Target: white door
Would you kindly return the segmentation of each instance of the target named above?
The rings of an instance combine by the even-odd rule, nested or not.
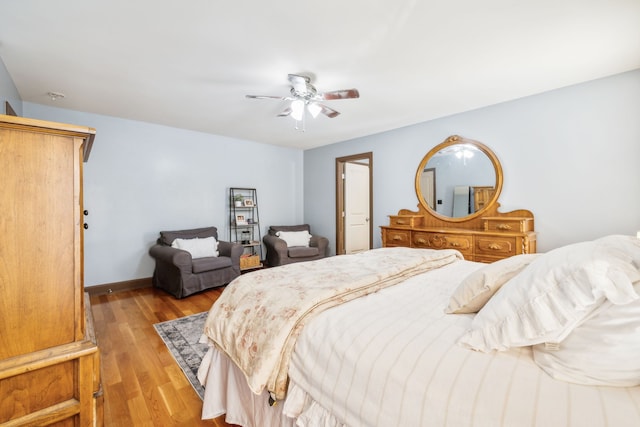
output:
[[[369,165],[346,162],[344,171],[345,177],[344,176],[345,230],[345,253],[348,254],[369,250],[370,239],[369,212],[369,198],[370,194],[369,185]]]
[[[423,197],[427,203],[430,208],[435,211],[436,210],[435,201],[435,168],[428,168],[423,171],[420,178],[421,182],[420,184]]]

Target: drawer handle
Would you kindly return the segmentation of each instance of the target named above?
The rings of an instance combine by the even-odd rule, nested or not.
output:
[[[407,223],[403,220],[398,219],[397,221],[396,219],[396,224],[400,225],[404,225]]]
[[[501,245],[500,245],[496,243],[491,243],[488,247],[489,249],[494,250],[500,250],[502,249]]]
[[[418,238],[416,241],[417,243],[422,244],[427,244],[427,241],[423,238]]]
[[[455,247],[459,247],[461,246],[459,242],[452,242],[451,241],[450,246]]]
[[[393,240],[398,241],[398,240],[402,240],[402,237],[399,235],[394,235],[393,238]]]
[[[499,230],[504,230],[502,231],[510,230],[513,228],[508,224],[499,224],[495,227]]]
[[[427,238],[426,243],[427,243],[429,247],[442,249],[443,248],[447,247],[448,242],[446,238],[446,237],[439,235],[435,234]]]

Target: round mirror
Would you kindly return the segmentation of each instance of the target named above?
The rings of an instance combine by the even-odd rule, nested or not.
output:
[[[471,219],[480,215],[496,202],[501,191],[503,178],[501,166],[495,154],[487,147],[479,142],[453,135],[428,152],[422,160],[417,170],[415,183],[416,193],[422,207],[435,216],[446,221],[459,222]]]

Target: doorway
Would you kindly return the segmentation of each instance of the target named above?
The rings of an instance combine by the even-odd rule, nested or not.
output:
[[[336,158],[336,255],[361,252],[372,248],[373,240],[372,230],[373,218],[372,214],[373,198],[373,182],[372,178],[373,162],[373,154],[369,152],[344,157]]]

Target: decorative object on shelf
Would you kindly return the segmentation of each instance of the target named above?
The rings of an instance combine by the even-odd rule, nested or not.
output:
[[[257,198],[257,191],[253,188],[245,188],[231,187],[229,191],[229,240],[242,245],[244,249],[240,264],[240,270],[246,270],[262,268],[262,249]]]

